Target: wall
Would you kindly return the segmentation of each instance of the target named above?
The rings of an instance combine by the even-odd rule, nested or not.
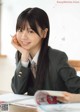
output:
[[[2,52],[3,54],[7,54],[7,58],[5,59],[0,59],[0,90],[7,90],[11,91],[11,85],[10,87],[11,81],[11,79],[14,73],[15,67],[15,62],[14,58],[15,54],[15,49],[11,44],[11,36],[9,35],[13,35],[15,32],[16,20],[18,16],[21,11],[28,7],[34,7],[36,6],[42,8],[48,13],[50,20],[50,27],[51,31],[50,34],[49,45],[53,48],[59,49],[66,52],[70,60],[71,59],[79,59],[80,61],[80,46],[79,42],[80,38],[80,30],[79,32],[80,26],[80,1],[78,0],[77,1],[77,2],[74,0],[70,0],[70,2],[67,1],[66,3],[60,1],[63,1],[61,0],[39,0],[41,1],[33,0],[21,0],[23,1],[17,0],[11,0],[7,2],[7,0],[3,0],[2,3],[2,12],[3,10],[2,17],[2,24],[1,22],[2,31],[1,35],[2,39]],[[5,80],[4,78],[5,76]]]

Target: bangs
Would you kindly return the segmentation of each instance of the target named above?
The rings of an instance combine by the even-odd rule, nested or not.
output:
[[[23,29],[24,30],[27,24],[27,18],[22,17],[18,17],[18,18],[16,26],[16,31],[20,29]]]
[[[17,30],[22,29],[24,30],[26,26],[27,28],[27,23],[29,23],[31,29],[35,31],[33,32],[36,32],[40,37],[38,30],[38,24],[36,19],[35,16],[29,13],[25,14],[26,13],[19,15],[18,20],[17,18],[16,30],[17,32]]]
[[[29,24],[32,30],[34,30],[40,37],[38,30],[38,24],[35,18],[34,19],[34,15],[33,18],[30,14],[27,19],[27,21]]]

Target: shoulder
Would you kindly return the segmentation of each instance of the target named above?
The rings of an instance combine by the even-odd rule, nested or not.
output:
[[[49,55],[55,55],[53,56],[62,55],[66,55],[66,56],[68,55],[64,52],[57,49],[52,49],[54,48],[49,47]]]
[[[48,51],[49,55],[49,58],[56,59],[61,59],[59,58],[63,57],[67,59],[68,59],[68,57],[66,53],[62,51],[55,49],[54,49],[50,47],[49,48],[49,53]]]

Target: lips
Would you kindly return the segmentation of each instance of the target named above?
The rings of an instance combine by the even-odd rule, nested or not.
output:
[[[27,45],[31,43],[32,42],[22,42],[23,45]]]

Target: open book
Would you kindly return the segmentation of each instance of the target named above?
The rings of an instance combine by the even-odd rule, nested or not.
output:
[[[40,105],[41,105],[45,104],[43,105],[48,104],[57,104],[58,103],[57,98],[57,96],[62,97],[63,97],[63,93],[62,95],[63,92],[59,91],[53,91],[39,90],[41,91],[37,91],[34,96],[28,99],[24,98],[26,99],[20,101],[14,102],[13,103],[14,105],[25,106],[23,107],[29,106],[36,107]],[[27,96],[26,95],[26,97],[27,97]]]
[[[59,91],[52,91],[40,90],[38,91],[37,91],[33,97],[34,98],[25,99],[17,102],[13,102],[12,104],[17,106],[28,107],[38,109],[38,112],[42,112],[46,111],[49,112],[54,112],[52,111],[51,111],[51,107],[49,106],[54,105],[59,103],[57,100],[57,96],[62,97],[63,97],[63,92]],[[46,107],[47,110],[45,110]]]
[[[39,90],[41,91],[37,91],[35,94],[35,99],[38,105],[45,104],[55,104],[60,103],[57,101],[57,97],[63,97],[64,96],[62,91],[51,91],[43,90]]]
[[[21,95],[12,93],[4,93],[6,94],[1,94],[0,97],[0,111],[8,111],[9,104],[14,103],[12,102],[16,103],[14,102],[18,103],[17,102],[27,99],[25,100],[32,98],[32,96],[25,95]]]
[[[8,110],[9,103],[10,104],[17,106],[27,107],[36,109],[41,110],[38,112],[51,112],[56,111],[54,112],[64,111],[69,112],[70,110],[74,112],[80,112],[80,103],[66,103],[66,104],[58,102],[57,99],[57,97],[64,97],[64,95],[62,91],[50,91],[44,90],[40,90],[36,92],[34,96],[22,95],[15,94],[11,93],[10,95],[10,93],[8,94],[0,95],[0,102],[1,100],[0,105],[1,103],[0,107],[1,111],[3,110],[7,111],[5,110]],[[73,111],[76,110],[78,111]]]
[[[57,97],[64,97],[63,91],[50,91],[44,90],[40,90],[35,93],[35,97],[34,97],[38,107],[39,111],[40,112],[60,112],[58,111],[63,112],[72,112],[70,111],[76,112],[80,112],[80,103],[62,103],[58,101],[57,102]]]
[[[62,97],[63,96],[62,92],[58,91],[53,91],[39,90],[41,91],[37,91],[34,96],[28,99],[24,98],[26,99],[19,101],[10,103],[16,106],[19,106],[24,107],[37,109],[41,112],[43,112],[41,111],[45,109],[44,108],[46,105],[47,107],[49,103],[50,106],[50,104],[54,104],[58,103],[57,99],[57,95],[58,96]],[[41,107],[42,110],[40,110]],[[42,108],[43,105],[43,109]],[[40,108],[39,109],[39,107],[40,107]],[[49,110],[49,112],[50,112],[50,111]]]

